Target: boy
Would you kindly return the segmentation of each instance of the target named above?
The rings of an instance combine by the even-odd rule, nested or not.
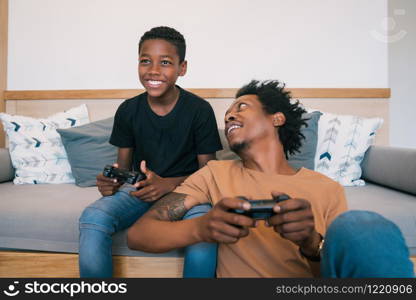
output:
[[[133,186],[122,185],[100,174],[97,177],[97,186],[103,197],[86,208],[80,218],[80,238],[79,261],[81,277],[112,277],[112,234],[130,226],[158,199],[170,192],[188,176],[203,166],[210,160],[215,159],[215,152],[222,149],[214,113],[208,102],[175,85],[177,78],[185,75],[187,68],[185,57],[186,47],[184,37],[174,29],[167,27],[156,27],[145,33],[139,43],[139,64],[138,68],[139,78],[146,92],[123,102],[116,112],[110,143],[118,147],[118,157],[116,166],[124,169],[139,168],[146,175],[146,179],[137,183]],[[185,256],[184,276],[198,277],[214,275],[216,259],[216,244],[202,243],[187,249],[191,256]],[[209,210],[208,206],[200,206],[186,217],[194,217]],[[203,266],[193,265],[203,263]]]

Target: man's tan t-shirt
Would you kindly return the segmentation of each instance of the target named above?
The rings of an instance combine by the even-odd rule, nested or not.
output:
[[[292,198],[301,198],[310,201],[314,216],[315,230],[325,236],[326,229],[335,217],[346,210],[347,206],[343,188],[340,184],[319,173],[303,168],[294,175],[284,175],[268,174],[254,170],[245,168],[239,160],[232,161],[211,161],[204,167],[186,179],[174,192],[186,194],[200,203],[210,202],[214,205],[223,198],[228,197],[244,196],[250,199],[272,199],[271,192],[275,191],[287,194]],[[247,237],[240,239],[236,244],[219,244],[217,271],[217,277],[313,277],[311,270],[306,259],[299,254],[298,246],[292,242],[283,238],[270,227],[265,227],[262,220],[257,228],[250,229],[250,233]]]

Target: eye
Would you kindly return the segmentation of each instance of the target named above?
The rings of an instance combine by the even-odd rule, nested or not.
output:
[[[162,60],[161,63],[163,65],[171,65],[172,63],[168,60]]]
[[[249,106],[247,104],[242,102],[243,103],[239,103],[238,108],[239,112],[241,110],[243,110],[247,107]]]
[[[140,59],[139,63],[140,61],[140,64],[149,64],[150,62],[150,60],[148,59]]]

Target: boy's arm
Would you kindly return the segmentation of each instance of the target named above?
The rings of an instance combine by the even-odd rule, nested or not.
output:
[[[131,170],[132,166],[133,148],[118,148],[118,157],[117,159],[118,167],[124,169]]]
[[[198,158],[199,169],[205,166],[208,162],[208,161],[212,160],[216,160],[216,155],[215,153],[212,153],[208,154],[198,154],[197,158]]]
[[[97,187],[102,196],[109,196],[113,194],[119,190],[120,184],[114,179],[106,177],[101,173],[97,175],[96,180]],[[131,148],[118,148],[118,153],[117,164],[114,164],[115,167],[131,170],[131,165],[133,149]]]
[[[188,176],[175,177],[161,177],[157,174],[147,169],[145,163],[141,163],[140,169],[146,174],[147,179],[143,181],[139,182],[135,184],[136,188],[140,188],[140,189],[131,193],[132,195],[137,197],[144,201],[150,202],[158,200],[166,194],[173,191],[176,187],[180,185]],[[206,165],[208,161],[217,159],[214,152],[210,154],[200,154],[197,156],[198,160],[199,168],[201,168]]]
[[[198,161],[199,169],[203,167],[211,160],[216,160],[216,155],[215,153],[212,153],[208,154],[198,154],[197,157]],[[184,176],[180,177],[174,177],[164,178],[169,181],[170,185],[173,187],[171,191],[172,191],[185,180],[188,176]]]

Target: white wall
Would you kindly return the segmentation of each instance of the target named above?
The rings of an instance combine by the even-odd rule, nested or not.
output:
[[[389,0],[389,9],[390,27],[387,27],[385,34],[388,38],[389,44],[389,82],[392,92],[392,96],[390,100],[390,144],[394,146],[416,148],[416,0]]]
[[[189,68],[187,76],[178,82],[184,87],[237,87],[253,78],[266,79],[281,79],[293,87],[388,87],[388,46],[373,37],[372,33],[387,15],[387,0],[226,0],[197,1],[193,0],[163,0],[155,1],[131,0],[10,0],[8,90],[42,89],[94,89],[139,88],[136,72],[138,39],[144,32],[154,26],[161,25],[173,26],[184,34],[188,44],[188,54]]]

